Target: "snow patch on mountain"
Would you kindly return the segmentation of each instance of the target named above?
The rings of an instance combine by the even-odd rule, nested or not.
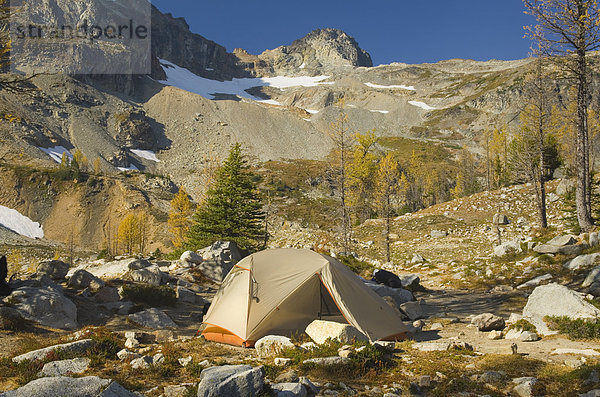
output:
[[[67,153],[66,154],[70,161],[71,159],[72,161],[73,157],[71,153],[67,149],[62,146],[58,146],[54,147],[48,148],[43,148],[39,147],[39,149],[48,154],[55,162],[60,163],[62,162],[62,159],[63,153]]]
[[[423,102],[417,101],[408,101],[408,103],[412,105],[420,108],[426,110],[434,110],[437,109]]]
[[[153,152],[148,150],[135,149],[131,149],[130,151],[137,156],[148,160],[156,162],[160,162],[161,161],[157,158],[156,153]]]
[[[0,205],[0,225],[1,225],[23,236],[34,238],[44,238],[43,227],[37,222],[32,221],[31,219],[23,215],[16,210]]]
[[[301,86],[304,87],[312,87],[325,84],[333,84],[333,82],[323,82],[331,76],[306,76],[292,77],[280,76],[264,78],[235,78],[229,81],[223,81],[213,80],[201,77],[184,68],[178,66],[166,60],[159,60],[167,78],[159,83],[176,87],[202,96],[209,99],[215,99],[217,94],[223,94],[234,95],[252,100],[258,102],[276,105],[280,105],[280,103],[271,99],[266,100],[249,94],[246,90],[256,87],[272,87],[282,89]]]
[[[381,85],[368,82],[363,84],[371,88],[380,89],[403,89],[412,91],[416,91],[415,87],[413,86],[399,85]]]

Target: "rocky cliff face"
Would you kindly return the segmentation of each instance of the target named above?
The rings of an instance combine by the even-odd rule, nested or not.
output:
[[[189,26],[184,18],[175,18],[170,14],[163,14],[153,6],[152,11],[152,52],[155,58],[166,59],[203,77],[222,80],[247,75],[246,71],[235,64],[237,60],[235,56],[227,52],[225,48],[216,43],[190,31]],[[153,77],[161,81],[164,77],[160,68],[153,64]]]

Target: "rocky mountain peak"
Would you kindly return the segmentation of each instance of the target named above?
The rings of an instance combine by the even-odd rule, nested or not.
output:
[[[293,42],[289,49],[295,52],[297,51],[304,52],[310,49],[314,50],[318,60],[327,63],[332,63],[334,64],[346,61],[353,66],[357,66],[372,67],[373,65],[370,54],[359,46],[355,39],[340,29],[327,28],[325,29],[317,29],[312,31],[302,38]]]

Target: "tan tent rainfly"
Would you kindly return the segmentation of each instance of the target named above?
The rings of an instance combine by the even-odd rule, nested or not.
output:
[[[335,259],[309,250],[291,249],[274,249],[259,252],[245,258],[234,267],[224,280],[206,315],[201,329],[204,337],[209,340],[249,347],[262,337],[269,334],[286,335],[303,332],[307,325],[316,319],[335,321],[350,324],[373,340],[397,340],[405,338],[408,330],[395,311],[357,276],[345,266]]]

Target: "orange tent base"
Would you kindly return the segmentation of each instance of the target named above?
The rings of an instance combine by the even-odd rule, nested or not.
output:
[[[244,340],[237,336],[230,333],[218,332],[203,332],[202,335],[205,339],[211,341],[221,343],[248,348],[253,347],[256,341]]]

